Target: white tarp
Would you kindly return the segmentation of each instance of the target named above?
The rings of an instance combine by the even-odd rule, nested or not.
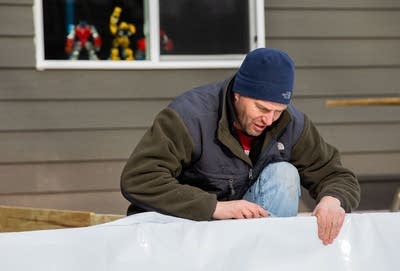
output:
[[[400,213],[347,214],[341,233],[332,245],[324,246],[317,236],[316,217],[272,218],[203,222],[195,222],[152,213],[145,213],[124,218],[110,223],[84,228],[66,229],[0,234],[0,271],[33,270],[82,271],[97,270],[123,271],[132,270],[185,270],[189,271],[196,270],[277,270],[281,271],[320,270],[400,270]]]

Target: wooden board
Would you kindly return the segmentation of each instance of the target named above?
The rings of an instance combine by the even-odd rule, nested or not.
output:
[[[274,9],[272,10],[267,10],[265,18],[266,32],[269,38],[286,37],[301,37],[318,38],[322,37],[327,38],[354,38],[375,37],[377,38],[396,37],[400,36],[400,10],[344,10],[336,11],[329,9],[282,9],[278,10]]]
[[[0,73],[0,101],[7,101],[85,101],[141,101],[164,100],[174,98],[188,89],[211,82],[222,80],[232,75],[235,71],[231,69],[215,70],[208,69],[196,70],[153,70],[149,71],[141,70],[96,70],[87,70],[83,71],[71,70],[67,71],[53,70],[47,70],[42,72],[26,69],[11,70],[3,69]],[[345,68],[297,68],[296,73],[296,83],[294,93],[294,98],[317,98],[357,96],[372,96],[376,95],[395,96],[399,93],[398,77],[400,79],[400,69],[393,67],[365,67],[361,69],[349,67]]]
[[[266,1],[266,8],[302,8],[300,9],[308,8],[317,9],[315,8],[326,9],[335,9],[333,10],[342,9],[365,9],[376,8],[380,9],[387,8],[391,9],[400,8],[400,2],[396,0],[348,0],[342,1],[320,0],[270,0]]]
[[[334,106],[360,106],[381,105],[400,105],[400,97],[387,97],[383,98],[365,98],[343,99],[330,99],[326,100],[326,105],[331,107]]]
[[[112,221],[124,217],[121,215],[116,215],[96,214],[92,212],[74,211],[51,209],[32,208],[8,206],[0,206],[0,231],[5,232],[26,231],[33,230],[56,229],[64,228],[83,227],[100,224]]]

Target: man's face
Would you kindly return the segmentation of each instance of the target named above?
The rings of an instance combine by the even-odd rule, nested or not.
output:
[[[243,131],[252,136],[257,136],[261,134],[264,130],[280,117],[282,113],[287,107],[287,105],[263,100],[259,100],[247,97],[234,92],[234,105],[236,112],[236,120],[234,123],[234,127]]]

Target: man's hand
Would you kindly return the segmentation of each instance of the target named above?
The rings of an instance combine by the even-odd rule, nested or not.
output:
[[[313,215],[317,217],[318,231],[318,236],[322,241],[324,245],[331,244],[338,235],[343,224],[345,216],[345,211],[340,205],[340,201],[332,196],[324,196],[320,201],[313,211]]]
[[[258,205],[254,203],[244,200],[236,200],[232,201],[218,201],[213,216],[214,219],[230,219],[235,218],[233,219],[252,218],[257,218],[269,216],[268,212]]]

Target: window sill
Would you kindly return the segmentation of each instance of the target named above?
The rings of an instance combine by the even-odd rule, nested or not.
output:
[[[82,60],[45,60],[47,61],[37,62],[36,68],[39,70],[54,69],[117,69],[126,70],[131,69],[135,70],[159,69],[209,69],[238,68],[243,60],[204,60],[188,61],[190,60],[182,61],[160,61],[158,62],[145,60],[131,61],[122,61],[100,60],[96,61]]]

